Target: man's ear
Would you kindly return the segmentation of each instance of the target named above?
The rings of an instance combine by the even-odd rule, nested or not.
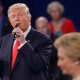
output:
[[[31,17],[32,17],[30,13],[29,15],[29,20],[31,23]]]
[[[31,14],[29,12],[28,15],[26,15],[28,19],[29,22],[31,22]]]

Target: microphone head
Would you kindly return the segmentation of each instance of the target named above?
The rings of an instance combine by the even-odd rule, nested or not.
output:
[[[17,36],[16,33],[14,33],[13,40],[15,40]],[[15,27],[16,28],[20,26],[19,24],[16,24]]]
[[[15,28],[19,27],[19,24],[17,24],[16,23]]]

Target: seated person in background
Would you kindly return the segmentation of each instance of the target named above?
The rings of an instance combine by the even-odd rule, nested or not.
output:
[[[76,30],[74,24],[70,19],[66,18],[63,17],[64,9],[64,7],[61,3],[57,1],[55,1],[51,2],[48,6],[47,11],[50,16],[51,16],[52,20],[50,21],[49,22],[50,32],[54,33],[56,36],[59,36],[63,34],[72,32],[76,32]]]
[[[69,33],[64,35],[60,37],[55,41],[54,45],[58,50],[58,65],[61,69],[64,74],[68,74],[68,75],[72,76],[72,80],[80,80],[80,33],[76,33],[78,32],[74,33]]]
[[[48,19],[46,17],[40,16],[42,17],[38,17],[35,22],[36,29],[40,32],[44,33],[50,36],[52,40],[56,40],[53,38],[55,38],[53,34],[49,31]]]
[[[36,29],[41,32],[46,34],[50,35],[49,29],[48,22],[47,18],[43,16],[39,17],[38,17],[35,22]]]
[[[52,53],[49,63],[49,67],[48,65],[49,69],[49,80],[62,80],[63,76],[65,80],[66,80],[66,76],[64,76],[61,72],[61,71],[57,66],[57,52],[55,48],[54,49],[54,45],[52,49]],[[39,16],[36,20],[35,25],[37,30],[48,35],[52,38],[53,42],[52,44],[53,44],[56,38],[49,30],[49,27],[47,18],[46,18],[42,16],[40,18]],[[68,80],[69,80],[69,79],[68,78]]]
[[[13,28],[11,26],[9,22],[7,17],[4,16],[3,11],[3,5],[1,0],[0,1],[0,38],[6,35],[7,34],[11,33]]]

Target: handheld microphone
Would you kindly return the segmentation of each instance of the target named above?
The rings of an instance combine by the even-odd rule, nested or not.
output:
[[[16,33],[14,33],[13,38],[15,40],[17,36]],[[19,27],[21,25],[17,24],[16,24],[15,28]]]

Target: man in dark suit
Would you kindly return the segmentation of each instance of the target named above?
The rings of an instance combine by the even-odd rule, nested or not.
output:
[[[2,78],[2,80],[47,80],[48,78],[47,71],[48,73],[48,63],[51,52],[52,45],[51,44],[51,39],[46,35],[37,31],[30,27],[32,26],[30,26],[31,16],[29,10],[29,9],[25,4],[21,3],[16,3],[18,4],[15,4],[10,7],[9,6],[8,12],[8,16],[12,26],[13,26],[14,30],[13,28],[12,34],[9,34],[2,38],[0,42],[0,74]],[[16,37],[14,41],[13,39],[14,35],[16,32]],[[18,25],[18,26],[16,29],[15,26]]]

